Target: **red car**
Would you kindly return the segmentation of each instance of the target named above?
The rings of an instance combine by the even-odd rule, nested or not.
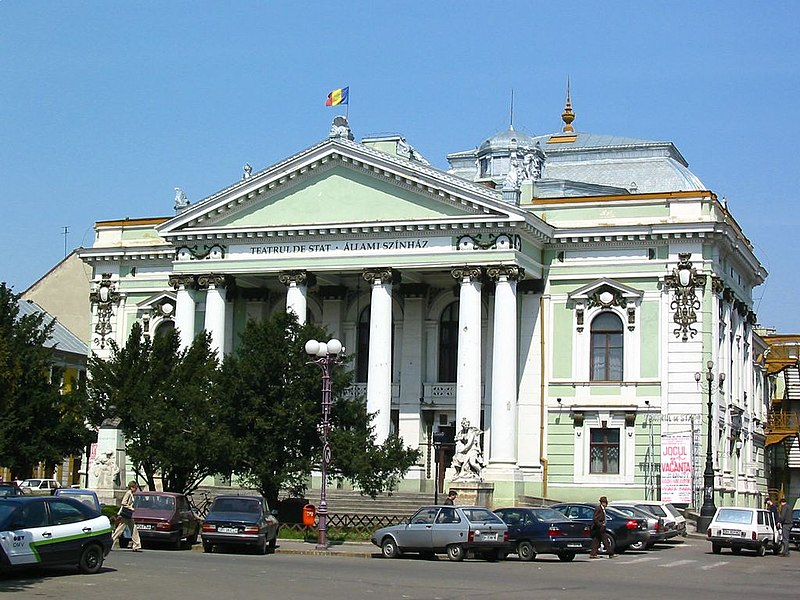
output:
[[[201,527],[201,520],[191,509],[187,497],[182,494],[167,492],[137,492],[134,498],[134,520],[143,544],[150,542],[160,542],[171,545],[179,550],[185,542],[190,546],[197,542]]]

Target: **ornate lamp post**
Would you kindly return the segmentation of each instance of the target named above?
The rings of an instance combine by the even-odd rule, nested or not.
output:
[[[330,418],[332,403],[331,374],[334,366],[341,363],[344,349],[340,341],[334,338],[326,343],[311,339],[305,345],[305,350],[312,358],[310,362],[319,366],[322,372],[322,423],[321,421],[323,448],[321,466],[321,477],[320,500],[317,511],[318,519],[318,541],[316,549],[323,550],[328,549],[327,530],[327,482],[328,470],[331,460],[331,452],[329,444]]]
[[[433,439],[432,443],[435,451],[434,457],[435,465],[435,481],[434,500],[434,504],[438,505],[438,499],[440,479],[439,465],[441,458],[441,451],[444,444],[446,436],[443,431],[435,431],[433,434]]]
[[[707,406],[708,420],[707,424],[706,461],[704,473],[703,496],[703,503],[697,525],[698,532],[704,532],[708,527],[716,511],[714,496],[714,489],[715,479],[713,466],[712,443],[712,416],[712,395],[715,388],[719,391],[725,380],[725,373],[719,373],[718,380],[715,386],[713,370],[714,364],[710,359],[707,363],[707,369],[705,376],[708,397]],[[700,384],[703,374],[695,372],[695,381]]]

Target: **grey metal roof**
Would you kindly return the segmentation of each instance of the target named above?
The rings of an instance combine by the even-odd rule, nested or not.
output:
[[[83,342],[67,328],[56,320],[49,339],[44,345],[49,348],[54,348],[60,351],[87,356],[89,352],[88,346]],[[19,299],[18,304],[20,317],[27,315],[33,315],[37,313],[42,313],[45,315],[44,324],[49,323],[54,317],[33,301]]]

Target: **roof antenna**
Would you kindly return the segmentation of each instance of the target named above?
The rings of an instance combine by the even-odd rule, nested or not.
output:
[[[561,116],[564,123],[563,132],[575,132],[572,123],[575,118],[571,103],[570,84],[570,80],[568,76],[567,88],[566,103],[563,114]]]
[[[510,130],[514,130],[513,129],[514,103],[514,91],[512,87],[511,94],[510,115]]]

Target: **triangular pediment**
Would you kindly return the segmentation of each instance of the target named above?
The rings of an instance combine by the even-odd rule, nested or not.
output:
[[[190,207],[158,227],[159,233],[164,237],[225,232],[241,235],[260,232],[387,224],[419,225],[460,222],[469,223],[483,222],[495,224],[531,221],[531,216],[517,207],[504,204],[499,193],[422,164],[383,152],[349,140],[327,140],[223,190]]]
[[[590,305],[608,306],[613,305],[625,306],[629,300],[640,300],[643,296],[643,291],[631,287],[609,278],[600,278],[568,294],[568,302],[573,303],[581,302]]]

